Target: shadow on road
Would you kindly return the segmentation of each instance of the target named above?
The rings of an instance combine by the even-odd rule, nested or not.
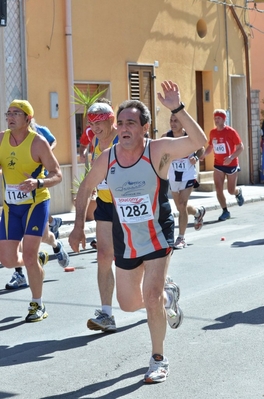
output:
[[[201,329],[205,330],[216,330],[221,329],[230,328],[238,324],[250,324],[255,325],[264,324],[264,306],[262,306],[255,309],[245,312],[238,311],[229,313],[220,317],[215,319],[218,323],[212,325],[206,326]]]
[[[66,393],[55,395],[43,397],[39,399],[57,399],[61,398],[66,399],[70,399],[79,398],[88,395],[90,395],[96,392],[110,387],[120,382],[124,382],[124,380],[128,380],[130,378],[136,377],[140,374],[141,380],[128,386],[128,381],[125,382],[126,386],[121,388],[116,389],[111,392],[105,394],[100,396],[100,399],[114,399],[122,397],[131,394],[137,390],[143,385],[142,381],[143,375],[147,370],[146,368],[141,368],[136,370],[126,373],[118,377],[107,380],[102,381],[86,386],[78,390]],[[98,398],[98,396],[89,396],[89,399]]]
[[[73,337],[61,340],[51,340],[22,343],[13,347],[10,347],[6,345],[0,345],[0,367],[10,366],[21,364],[38,361],[48,360],[51,356],[52,353],[60,351],[65,351],[84,346],[98,339],[104,339],[108,337],[110,333],[95,333],[95,334]],[[148,320],[144,319],[135,323],[119,328],[114,334],[118,334],[147,322]],[[18,321],[10,325],[5,325],[0,327],[0,332],[8,328],[13,328],[24,324],[26,322],[24,321]],[[9,317],[0,321],[0,324],[5,323],[8,321],[12,321],[16,318]]]
[[[234,242],[232,245],[231,243],[231,247],[236,248],[252,246],[264,245],[264,239],[257,239],[259,240],[254,240],[246,242],[240,241]]]
[[[8,290],[4,289],[0,289],[0,295],[6,295],[12,293],[18,292],[18,293],[22,290],[29,288],[28,284],[27,286],[23,287],[21,287],[18,289],[14,289]],[[56,282],[59,280],[55,279],[45,279],[43,282],[43,284],[52,283],[52,282]],[[80,269],[83,267],[78,267],[78,269]],[[77,270],[77,267],[76,268]]]

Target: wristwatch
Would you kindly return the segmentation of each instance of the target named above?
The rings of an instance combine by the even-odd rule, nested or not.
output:
[[[171,111],[172,114],[175,114],[182,110],[185,106],[186,105],[182,102],[181,102],[179,107]]]
[[[42,179],[37,179],[37,188],[40,189],[38,188],[43,188],[44,186],[44,180]]]

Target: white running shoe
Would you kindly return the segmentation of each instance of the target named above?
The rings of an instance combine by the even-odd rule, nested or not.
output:
[[[62,224],[62,220],[63,219],[59,218],[54,217],[53,219],[54,225],[49,225],[49,229],[54,235],[57,240],[59,237],[59,228],[60,228]]]
[[[168,324],[169,324],[171,328],[176,329],[182,324],[183,318],[183,313],[181,309],[178,304],[179,299],[180,295],[180,290],[179,288],[173,281],[170,277],[166,277],[166,283],[164,288],[171,301],[171,304],[169,308],[166,308],[167,318]]]
[[[65,250],[63,244],[60,240],[57,240],[57,242],[60,248],[60,251],[56,253],[54,252],[55,255],[57,259],[60,266],[64,268],[68,266],[69,264],[69,256]]]
[[[5,288],[8,290],[12,290],[21,288],[26,287],[27,287],[27,283],[26,278],[23,273],[22,275],[16,271],[15,271],[12,276],[11,280],[6,284]]]
[[[102,311],[103,310],[96,310],[95,313],[96,318],[92,318],[87,321],[87,326],[90,330],[94,330],[98,331],[99,330],[107,332],[115,332],[116,330],[116,326],[114,316],[110,316]]]
[[[201,229],[203,226],[203,218],[206,212],[206,209],[202,206],[198,209],[199,211],[199,215],[198,217],[194,217],[194,229],[197,231],[201,230]]]
[[[36,322],[41,321],[44,319],[48,317],[48,313],[46,311],[45,305],[39,306],[38,303],[34,302],[30,302],[30,306],[28,308],[29,312],[25,319],[26,322]]]
[[[186,247],[187,247],[187,242],[186,244],[185,238],[179,237],[178,236],[174,244],[174,249],[182,249]]]
[[[164,382],[168,376],[169,374],[169,363],[167,358],[161,355],[154,355],[156,359],[156,361],[153,356],[152,356],[150,360],[149,368],[147,372],[144,376],[144,378],[143,382],[146,383],[153,383]],[[160,360],[157,359],[160,357]]]

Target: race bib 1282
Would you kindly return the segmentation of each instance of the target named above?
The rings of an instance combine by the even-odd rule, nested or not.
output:
[[[146,195],[131,197],[115,198],[115,201],[118,214],[121,223],[129,224],[130,223],[138,223],[143,222],[154,219],[153,213],[152,211],[151,202],[148,194]]]

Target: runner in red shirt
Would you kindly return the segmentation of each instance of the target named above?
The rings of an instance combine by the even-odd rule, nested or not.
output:
[[[80,138],[80,160],[85,163],[86,158],[86,154],[89,149],[90,154],[91,152],[92,154],[94,147],[93,149],[92,141],[94,134],[89,126],[87,126],[84,130]]]
[[[213,151],[214,151],[214,180],[217,197],[223,211],[219,218],[219,221],[224,221],[230,218],[230,213],[227,208],[226,199],[224,193],[224,185],[225,177],[227,177],[227,187],[229,194],[236,196],[236,199],[239,206],[243,206],[244,200],[241,187],[237,187],[237,181],[238,173],[240,170],[238,157],[244,149],[244,146],[239,135],[236,130],[225,124],[226,116],[225,110],[221,109],[216,109],[214,112],[214,122],[216,127],[210,131],[210,135],[208,145],[204,154],[200,159],[202,159]]]

